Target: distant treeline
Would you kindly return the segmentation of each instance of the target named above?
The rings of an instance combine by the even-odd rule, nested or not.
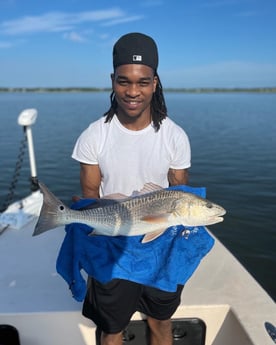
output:
[[[276,93],[276,87],[262,87],[260,88],[164,88],[165,93],[166,92],[191,93],[224,93],[235,92],[266,93]],[[106,91],[107,92],[111,92],[111,88],[84,87],[68,87],[64,88],[58,87],[36,87],[32,88],[26,87],[15,87],[11,88],[5,87],[0,87],[0,92],[34,92],[38,93],[51,92],[102,92]]]

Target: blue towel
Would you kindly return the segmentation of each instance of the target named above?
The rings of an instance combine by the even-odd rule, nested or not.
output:
[[[81,269],[102,283],[106,283],[115,278],[125,279],[167,291],[176,291],[178,283],[184,285],[191,276],[198,266],[201,260],[211,249],[214,244],[214,240],[203,226],[195,227],[174,226],[169,228],[159,237],[153,241],[146,243],[141,243],[143,236],[123,236],[113,237],[100,235],[96,236],[88,236],[92,228],[83,224],[72,223],[65,228],[66,234],[57,259],[57,272],[64,278],[72,292],[74,298],[78,301],[83,301],[86,293],[86,283],[81,273]],[[193,193],[205,198],[205,188],[194,188],[187,186],[177,186],[168,188]],[[84,199],[72,205],[72,209],[80,209],[92,203],[94,199]]]

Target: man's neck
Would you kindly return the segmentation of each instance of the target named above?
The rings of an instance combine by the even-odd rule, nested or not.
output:
[[[145,128],[151,124],[151,118],[152,117],[148,116],[139,115],[135,117],[126,116],[123,114],[118,113],[117,116],[118,119],[123,126],[130,130],[137,131],[141,130]]]

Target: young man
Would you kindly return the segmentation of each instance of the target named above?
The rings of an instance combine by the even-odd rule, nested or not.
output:
[[[165,188],[174,185],[187,184],[190,164],[190,146],[188,138],[183,130],[167,117],[167,111],[160,80],[157,73],[158,61],[158,54],[157,47],[153,39],[143,34],[137,33],[131,33],[121,37],[113,47],[113,63],[114,71],[111,75],[112,85],[111,106],[104,117],[91,124],[80,136],[75,146],[72,157],[80,162],[80,179],[83,195],[87,198],[98,198],[104,195],[115,193],[131,195],[133,191],[141,190],[145,184],[151,182]],[[122,332],[129,322],[133,313],[139,311],[145,314],[151,331],[151,345],[172,345],[171,317],[180,303],[180,297],[183,286],[179,285],[175,292],[164,291],[128,280],[114,279],[104,285],[90,276],[86,298],[83,307],[83,314],[95,322],[102,331],[101,340],[101,345],[122,345]]]

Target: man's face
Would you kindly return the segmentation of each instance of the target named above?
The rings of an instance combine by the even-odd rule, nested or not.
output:
[[[152,96],[155,91],[157,83],[157,77],[155,77],[152,68],[145,65],[135,64],[129,64],[123,65],[117,67],[114,74],[111,75],[112,81],[112,85],[118,105],[117,115],[135,119],[134,118],[142,116],[151,116],[150,111],[150,105]]]

